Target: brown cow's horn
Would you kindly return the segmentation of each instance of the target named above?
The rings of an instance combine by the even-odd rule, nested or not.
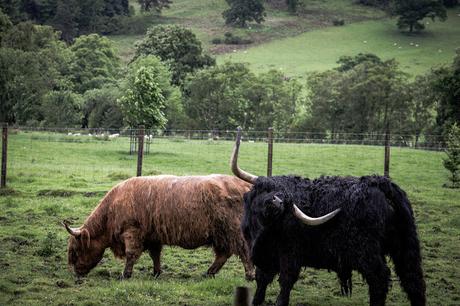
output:
[[[236,142],[231,156],[230,164],[232,171],[234,175],[243,180],[252,184],[254,184],[257,178],[257,176],[255,176],[239,168],[237,162],[241,137],[241,129],[242,128],[238,127],[237,132]]]
[[[79,237],[81,234],[81,233],[80,229],[76,229],[70,228],[67,222],[66,221],[62,221],[61,224],[65,227],[69,234],[70,234],[75,237]]]
[[[340,210],[340,208],[335,210],[332,212],[320,217],[316,218],[310,217],[302,212],[296,205],[292,205],[294,206],[294,212],[295,216],[301,220],[304,224],[312,226],[316,226],[324,223],[328,221],[334,217]]]

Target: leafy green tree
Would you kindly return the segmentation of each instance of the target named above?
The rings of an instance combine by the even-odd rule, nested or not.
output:
[[[170,66],[172,72],[173,84],[178,85],[182,84],[187,74],[202,68],[215,65],[215,60],[211,57],[203,53],[201,43],[192,31],[182,27],[174,25],[161,25],[152,27],[148,30],[146,35],[142,41],[136,45],[136,50],[134,59],[148,55],[155,55]]]
[[[111,129],[120,129],[123,125],[123,115],[117,101],[122,95],[121,91],[116,86],[109,86],[98,89],[92,89],[85,92],[83,96],[83,127],[96,128],[101,127]]]
[[[408,86],[407,75],[402,72],[394,60],[388,61],[364,61],[345,71],[338,70],[312,74],[308,79],[309,91],[309,98],[311,105],[311,126],[315,126],[323,132],[330,132],[333,137],[340,132],[361,133],[384,131],[388,126],[391,130],[403,133],[408,127],[408,120],[410,113],[411,94]]]
[[[369,53],[358,53],[357,55],[353,56],[341,56],[337,62],[340,66],[335,69],[341,72],[347,71],[352,69],[358,65],[365,62],[369,62],[375,64],[382,64],[382,60],[377,56],[375,54]]]
[[[78,18],[80,14],[79,0],[58,0],[57,5],[56,12],[52,20],[52,25],[58,30],[62,32],[61,37],[64,41],[68,42],[72,42],[78,33]]]
[[[44,126],[51,127],[77,127],[81,125],[82,113],[81,111],[82,107],[82,101],[81,96],[70,91],[51,91],[44,96],[44,97],[41,109],[44,119],[42,123]]]
[[[140,5],[142,10],[145,11],[149,11],[153,9],[157,11],[157,12],[161,12],[163,8],[169,8],[172,1],[170,0],[138,0],[138,2]]]
[[[11,29],[12,25],[12,24],[8,15],[4,14],[0,7],[0,46],[2,42],[2,38],[9,29]]]
[[[246,113],[247,115],[245,124],[247,128],[258,130],[264,130],[269,127],[273,127],[278,131],[288,131],[294,123],[298,105],[301,101],[302,86],[294,79],[288,79],[279,71],[272,70],[268,72],[258,75],[250,82],[245,90],[245,98],[249,101]]]
[[[410,32],[423,30],[426,26],[420,21],[426,18],[431,18],[434,22],[437,17],[441,21],[445,21],[447,17],[446,10],[441,0],[399,0],[395,2],[394,13],[399,16],[397,24],[398,28],[403,30],[408,28]]]
[[[430,78],[432,82],[430,88],[435,96],[437,101],[437,114],[436,123],[437,127],[434,133],[441,134],[446,134],[447,131],[452,124],[456,123],[460,126],[460,49],[456,49],[457,54],[451,66],[446,66],[435,69],[430,75]]]
[[[161,89],[159,85],[155,80],[154,70],[143,66],[138,69],[128,77],[124,96],[119,101],[120,106],[124,116],[125,122],[131,127],[137,127],[140,125],[144,125],[147,129],[156,128],[162,128],[166,125],[167,120],[163,112],[165,99],[161,92]]]
[[[58,39],[58,35],[51,27],[34,25],[29,22],[14,26],[4,33],[1,43],[0,54],[0,78],[1,112],[2,120],[14,123],[26,124],[30,120],[39,121],[43,119],[41,104],[44,95],[51,90],[67,90],[72,88],[68,68],[72,58],[72,53],[66,48],[65,44]]]
[[[86,36],[84,35],[77,38],[71,48],[75,58],[70,68],[77,93],[83,93],[87,90],[96,88],[100,88],[110,83],[115,83],[118,77],[120,66],[120,60],[118,58],[110,40],[97,34],[91,34]]]
[[[427,74],[422,76],[418,76],[411,84],[412,98],[410,107],[412,112],[410,125],[411,125],[410,133],[415,135],[415,146],[418,145],[420,137],[424,131],[432,130],[435,124],[436,116],[436,107],[437,95],[432,89],[432,74]]]
[[[22,5],[23,5],[22,0],[4,0],[0,1],[0,9],[2,10],[4,14],[6,14],[13,23],[17,23],[24,20],[25,17],[21,9]]]
[[[447,147],[446,152],[446,158],[443,159],[443,164],[446,169],[451,173],[449,179],[451,183],[451,188],[460,188],[460,128],[455,122],[450,128],[446,138]]]
[[[151,56],[140,57],[129,65],[130,75],[132,75],[138,70],[143,67],[145,67],[152,71],[154,77],[154,81],[158,84],[161,91],[161,94],[164,98],[164,105],[165,107],[163,111],[167,120],[166,128],[183,128],[186,120],[186,117],[182,105],[180,88],[172,84],[172,75],[167,66],[156,56],[150,55]]]
[[[246,27],[248,22],[255,22],[260,23],[264,21],[265,13],[265,9],[263,5],[262,0],[226,0],[230,8],[224,11],[223,14],[226,24],[233,25],[241,27]]]
[[[255,79],[255,75],[243,64],[239,63],[226,63],[226,64],[199,71],[193,78],[189,78],[184,87],[185,96],[184,99],[184,110],[191,120],[189,128],[206,129],[233,129],[240,125],[246,127],[245,123],[249,102],[246,96],[246,90]]]

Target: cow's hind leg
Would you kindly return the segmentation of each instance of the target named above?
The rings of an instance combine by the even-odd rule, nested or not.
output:
[[[255,277],[257,285],[257,288],[254,297],[253,301],[253,305],[260,305],[264,302],[266,293],[267,286],[273,281],[274,277],[277,274],[274,272],[265,272],[258,268],[256,268],[256,273]]]
[[[141,239],[140,231],[135,228],[130,228],[121,234],[125,247],[125,267],[122,276],[123,280],[131,277],[133,269],[135,263],[141,255],[144,249],[142,244]]]
[[[222,267],[225,263],[226,263],[227,259],[232,255],[227,252],[214,248],[215,255],[215,259],[211,266],[208,268],[207,272],[207,276],[214,277],[215,273],[216,275]]]
[[[161,255],[162,245],[160,244],[153,244],[148,246],[148,248],[149,254],[152,259],[153,263],[153,276],[155,277],[159,277],[159,276],[162,272],[160,259]]]
[[[250,259],[249,252],[247,247],[244,243],[239,249],[237,254],[241,261],[242,261],[245,271],[245,276],[246,280],[251,281],[255,280],[255,269],[253,264],[251,260]]]
[[[369,289],[370,306],[381,306],[385,305],[385,302],[388,291],[390,280],[390,271],[386,263],[384,258],[379,256],[373,255],[373,257],[367,258],[365,263],[361,265],[359,271],[363,276],[368,284]]]

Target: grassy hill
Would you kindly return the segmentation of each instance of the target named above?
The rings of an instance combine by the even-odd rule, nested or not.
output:
[[[217,57],[219,62],[230,61],[250,63],[253,70],[258,71],[265,71],[271,69],[279,69],[292,76],[301,76],[306,72],[327,70],[336,66],[337,59],[343,55],[354,55],[360,52],[368,52],[373,53],[384,59],[396,58],[401,64],[403,70],[413,75],[420,74],[427,71],[431,67],[445,63],[450,63],[455,53],[455,49],[460,47],[460,10],[450,10],[448,19],[445,23],[427,21],[427,30],[419,34],[410,35],[399,32],[396,27],[394,19],[388,19],[355,23],[339,27],[331,27],[309,32],[293,37],[277,40],[252,48]]]
[[[252,40],[254,46],[273,40],[297,35],[310,30],[331,26],[334,19],[343,19],[347,22],[353,22],[383,18],[385,13],[376,9],[353,4],[353,0],[330,0],[326,1],[310,0],[303,0],[298,15],[289,14],[286,7],[272,7],[266,3],[266,21],[261,24],[251,24],[247,29],[243,29],[226,26],[221,13],[229,7],[224,0],[174,0],[170,8],[163,10],[161,16],[153,15],[145,15],[139,20],[146,29],[150,26],[157,24],[178,24],[193,30],[208,51],[214,54],[219,54],[229,52],[236,48],[241,48],[245,46],[212,45],[212,38],[221,37],[227,32],[231,32],[244,38]],[[135,41],[142,39],[142,33],[137,35],[113,35],[109,36],[115,43],[119,50],[121,56],[125,61],[131,58]],[[131,4],[135,7],[137,18],[141,16],[137,2],[132,0]]]
[[[354,4],[352,0],[330,0],[326,1],[304,0],[297,15],[289,15],[286,8],[267,5],[267,21],[260,25],[253,24],[247,29],[234,28],[226,26],[220,13],[228,7],[224,0],[175,0],[169,9],[165,9],[161,16],[152,15],[141,18],[146,29],[152,25],[162,23],[182,25],[193,30],[203,43],[206,50],[216,55],[219,63],[230,61],[247,62],[255,72],[277,69],[284,71],[286,75],[301,77],[307,72],[330,69],[334,67],[338,58],[343,55],[352,55],[362,52],[372,52],[385,59],[396,58],[406,72],[415,75],[425,72],[434,66],[450,62],[453,57],[455,48],[460,47],[460,8],[448,11],[448,20],[442,23],[426,20],[427,28],[423,33],[411,35],[402,33],[396,28],[396,20],[386,17],[382,11],[372,8]],[[121,57],[126,62],[132,57],[135,41],[142,39],[142,34],[137,35],[115,35],[109,36],[115,43]],[[223,36],[225,32],[230,32],[243,38],[253,40],[251,45],[212,45],[211,39]],[[345,26],[335,28],[331,22],[336,19],[345,20]],[[136,6],[137,16],[141,14]]]

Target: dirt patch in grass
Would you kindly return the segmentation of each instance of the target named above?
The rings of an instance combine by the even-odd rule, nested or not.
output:
[[[49,189],[45,189],[37,192],[38,197],[39,196],[58,197],[70,197],[75,195],[79,193],[78,192],[69,190],[59,189],[55,190]]]
[[[0,188],[0,196],[7,196],[18,195],[19,193],[19,192],[11,188],[7,187],[3,188]]]

